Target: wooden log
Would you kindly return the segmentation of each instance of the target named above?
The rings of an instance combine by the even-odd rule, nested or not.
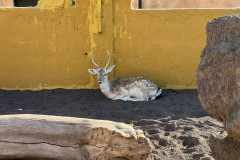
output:
[[[12,159],[16,158],[27,159],[56,159],[73,160],[118,159],[146,159],[151,152],[151,146],[149,140],[146,138],[141,130],[135,130],[132,126],[122,123],[118,123],[110,121],[78,118],[38,115],[4,115],[0,117],[0,159]]]

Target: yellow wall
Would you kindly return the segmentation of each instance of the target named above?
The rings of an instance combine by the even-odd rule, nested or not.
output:
[[[176,88],[180,89],[189,88],[196,88],[195,79],[195,72],[200,59],[199,56],[205,45],[206,40],[205,29],[206,23],[214,18],[224,15],[230,14],[239,13],[239,10],[231,10],[227,9],[215,10],[209,10],[205,9],[199,10],[131,10],[131,4],[130,0],[104,0],[102,4],[102,33],[98,33],[98,27],[100,23],[98,16],[98,5],[97,0],[76,0],[76,6],[70,6],[69,0],[64,0],[56,5],[53,0],[45,0],[39,7],[33,8],[0,8],[0,89],[29,89],[36,90],[41,89],[64,88],[72,89],[75,88],[97,88],[96,77],[88,73],[86,69],[94,67],[91,62],[91,52],[93,48],[96,53],[95,61],[101,66],[105,66],[108,57],[106,52],[107,48],[112,54],[113,60],[111,63],[116,63],[114,77],[144,76],[155,81],[164,88]]]
[[[104,22],[105,32],[99,35],[96,30],[97,26],[96,15],[96,4],[88,0],[80,0],[76,1],[76,6],[69,6],[69,3],[54,3],[54,0],[45,1],[40,2],[40,7],[32,8],[0,8],[0,89],[29,89],[36,90],[40,89],[67,88],[71,89],[76,88],[91,88],[96,87],[95,79],[86,70],[92,67],[91,60],[91,50],[95,48],[97,53],[96,60],[100,64],[105,62],[105,58],[102,62],[101,52],[107,48],[112,53],[112,18],[105,16]],[[111,8],[112,4],[106,1],[106,7]],[[112,9],[107,9],[109,10],[103,14],[107,14]],[[88,52],[88,55],[83,54]]]
[[[195,73],[200,60],[200,54],[206,44],[206,32],[205,27],[208,21],[221,16],[230,14],[239,13],[240,9],[189,9],[167,10],[131,10],[129,6],[131,2],[128,0],[116,0],[114,4],[114,62],[117,66],[115,74],[116,77],[120,77],[137,76],[141,75],[155,81],[164,88],[183,89],[189,89],[196,88],[196,82]]]

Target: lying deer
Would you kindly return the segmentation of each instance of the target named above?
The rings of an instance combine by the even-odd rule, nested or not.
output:
[[[142,78],[144,77],[128,78],[117,78],[110,81],[108,79],[108,74],[112,71],[115,66],[115,65],[112,66],[108,68],[107,67],[110,61],[110,54],[108,50],[107,52],[109,56],[109,60],[104,68],[100,68],[94,61],[94,59],[95,55],[93,53],[92,63],[97,66],[97,69],[88,69],[88,71],[92,74],[98,75],[97,76],[99,85],[102,92],[106,97],[111,99],[114,100],[133,101],[148,101],[153,100],[160,95],[161,95],[162,89],[156,84],[152,81],[148,79]]]

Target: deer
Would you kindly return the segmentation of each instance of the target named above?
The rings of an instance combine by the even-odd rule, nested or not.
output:
[[[107,68],[109,64],[110,60],[110,54],[108,50],[107,49],[108,56],[109,58],[107,63],[104,68],[98,66],[94,61],[95,54],[92,50],[92,63],[98,68],[96,69],[88,69],[88,73],[89,72],[94,75],[97,75],[98,84],[99,84],[102,93],[108,98],[113,100],[132,101],[149,101],[154,100],[161,95],[162,91],[162,89],[154,82],[149,79],[148,79],[141,77],[120,78],[116,78],[110,81],[108,79],[108,74],[112,71],[115,66],[115,65],[110,66],[112,67]]]

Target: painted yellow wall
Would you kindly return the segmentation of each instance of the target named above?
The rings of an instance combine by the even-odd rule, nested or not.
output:
[[[38,2],[38,6],[44,8],[48,8],[63,7],[71,7],[73,3],[73,0],[39,0]]]
[[[101,53],[107,49],[112,53],[112,18],[104,15],[112,13],[111,2],[106,2],[106,7],[111,8],[103,13],[104,19],[104,33],[100,34],[96,31],[97,25],[96,11],[97,6],[95,2],[87,0],[76,0],[76,6],[69,6],[69,3],[58,3],[58,6],[51,0],[46,0],[39,4],[40,7],[32,8],[0,8],[0,89],[21,89],[19,90],[29,89],[33,90],[59,88],[66,88],[70,89],[79,88],[96,88],[95,78],[87,72],[87,69],[92,68],[91,57],[92,57],[91,50],[94,49],[97,53],[96,60],[101,66],[106,60],[101,57]]]
[[[240,9],[189,9],[167,10],[131,10],[129,0],[116,0],[114,4],[114,62],[117,67],[115,73],[115,77],[143,76],[151,79],[155,81],[164,88],[181,89],[189,89],[196,88],[196,82],[195,73],[200,61],[200,54],[206,44],[206,32],[205,27],[208,21],[210,21],[215,18],[225,15],[240,13]]]
[[[79,88],[97,88],[96,77],[88,73],[86,69],[94,67],[90,60],[92,56],[91,51],[94,49],[96,53],[95,61],[101,66],[105,66],[108,57],[106,52],[107,48],[112,54],[113,60],[110,62],[116,64],[116,68],[114,72],[110,77],[119,77],[142,76],[149,78],[155,81],[164,88],[175,88],[179,89],[190,88],[196,88],[195,79],[195,72],[200,59],[199,56],[205,45],[206,40],[205,29],[206,23],[214,18],[224,15],[229,14],[239,13],[239,10],[222,9],[218,10],[131,10],[131,0],[102,0],[102,20],[99,22],[98,13],[99,6],[96,0],[76,0],[76,6],[71,6],[69,0],[60,0],[64,3],[53,3],[55,0],[45,0],[44,3],[40,3],[39,7],[33,8],[0,8],[0,89],[29,89],[33,90],[59,88],[66,88],[70,89]],[[98,33],[98,27],[100,23],[102,27],[102,33]]]

